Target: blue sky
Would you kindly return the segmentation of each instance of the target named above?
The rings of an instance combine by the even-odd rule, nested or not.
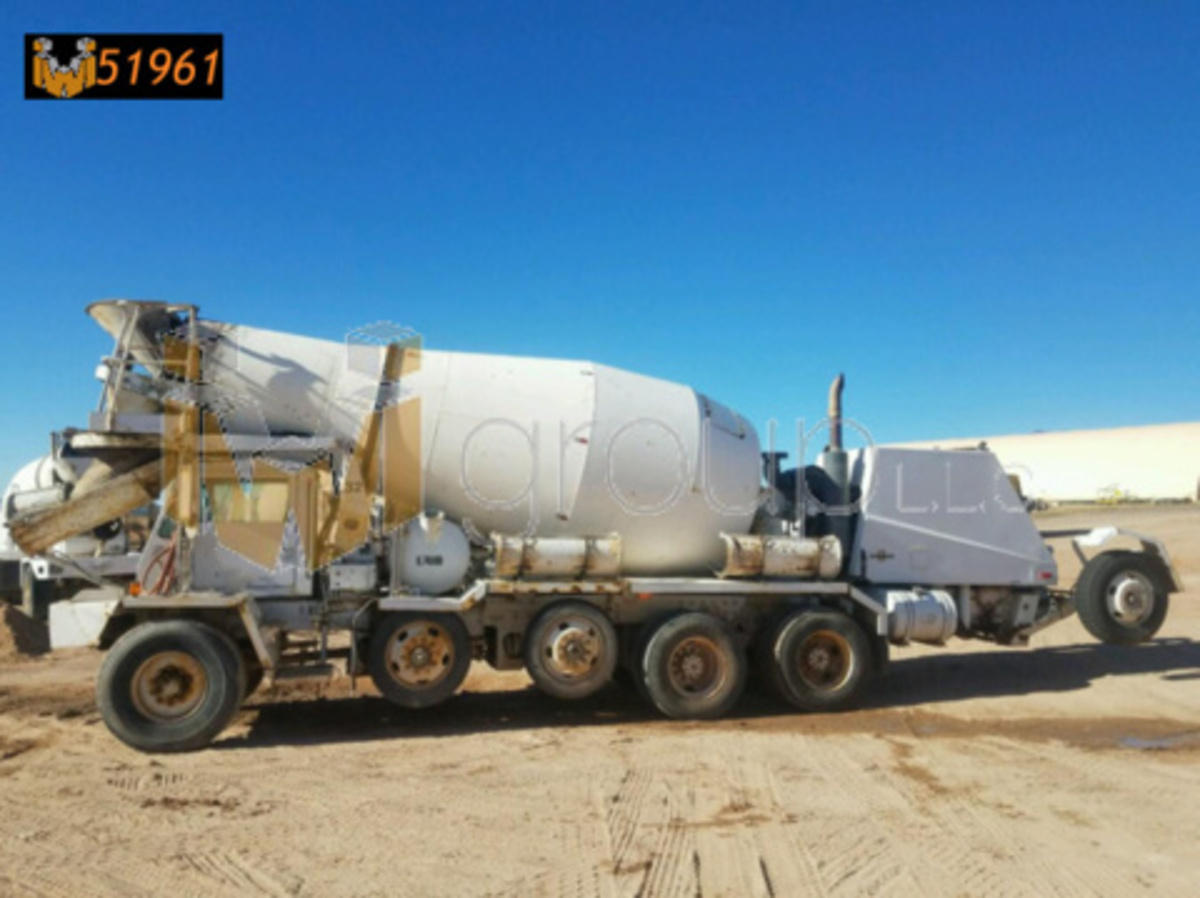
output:
[[[1183,3],[277,4],[7,2],[0,14],[0,120],[6,124],[0,151],[0,289],[4,304],[1,476],[44,450],[50,429],[83,425],[99,391],[91,372],[110,343],[81,310],[97,297],[126,296],[196,302],[208,316],[339,339],[350,327],[386,318],[418,329],[431,347],[593,359],[693,384],[756,422],[820,418],[828,379],[845,370],[848,408],[880,441],[1146,423],[1200,418],[1200,5]],[[219,102],[28,102],[20,98],[24,31],[224,31],[227,98]]]

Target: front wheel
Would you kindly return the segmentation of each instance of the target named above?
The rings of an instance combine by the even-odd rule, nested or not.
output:
[[[1111,551],[1099,554],[1087,562],[1075,586],[1076,607],[1082,623],[1093,636],[1106,643],[1131,645],[1150,639],[1162,626],[1168,610],[1168,593],[1163,582],[1162,570],[1155,560],[1142,553],[1127,551]]]
[[[134,748],[148,752],[171,752],[197,749],[209,743],[228,724],[240,704],[245,688],[245,670],[240,653],[226,634],[196,621],[175,620],[140,624],[121,636],[108,652],[97,677],[97,703],[105,724],[117,738]]]

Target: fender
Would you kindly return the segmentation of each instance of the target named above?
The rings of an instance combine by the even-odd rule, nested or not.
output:
[[[1073,550],[1083,565],[1089,561],[1089,555],[1085,550],[1097,550],[1122,536],[1139,542],[1143,552],[1156,558],[1161,563],[1167,580],[1168,592],[1183,592],[1183,584],[1162,541],[1156,538],[1136,531],[1114,526],[1101,526],[1089,530],[1081,529],[1049,530],[1040,532],[1044,538],[1070,537]]]

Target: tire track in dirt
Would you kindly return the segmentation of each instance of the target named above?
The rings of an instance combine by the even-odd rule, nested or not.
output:
[[[954,790],[913,756],[911,743],[893,737],[883,740],[890,757],[882,764],[877,763],[864,770],[868,788],[878,792],[886,790],[907,807],[907,814],[920,819],[920,826],[913,829],[921,835],[921,842],[943,871],[952,871],[961,881],[961,886],[975,895],[998,896],[1007,894],[1036,895],[1040,892],[1012,867],[1014,845],[953,817],[946,812],[958,803]],[[850,749],[852,755],[858,755],[857,746]],[[875,752],[883,746],[872,746]]]
[[[827,898],[830,894],[807,839],[797,838],[797,822],[799,815],[787,811],[781,796],[777,778],[771,766],[749,764],[752,776],[762,775],[765,793],[770,797],[772,807],[782,813],[782,822],[773,822],[760,840],[763,879],[771,895],[814,895],[820,898]]]
[[[1007,815],[1025,820],[1017,830],[1029,830],[1028,820],[1054,832],[1060,840],[1037,839],[1034,843],[1040,858],[1039,865],[1048,881],[1061,881],[1064,872],[1088,894],[1125,895],[1156,881],[1160,891],[1194,895],[1194,879],[1171,884],[1170,873],[1154,871],[1150,864],[1162,839],[1178,833],[1175,828],[1152,821],[1130,831],[1123,821],[1096,814],[1089,805],[1098,795],[1111,796],[1107,801],[1127,807],[1152,806],[1168,807],[1178,802],[1181,795],[1200,795],[1200,773],[1194,765],[1172,763],[1169,753],[1164,763],[1154,763],[1162,753],[1150,752],[1148,758],[1136,751],[1078,749],[1055,743],[1039,750],[1022,743],[993,739],[971,745],[971,751],[980,755],[980,767],[1002,764],[1016,771],[1013,789],[1018,796],[1041,793],[1042,807]],[[1191,839],[1200,843],[1200,822],[1192,826]],[[1124,862],[1115,860],[1111,847],[1122,849]],[[1075,845],[1064,850],[1062,838],[1066,837]],[[1046,784],[1053,784],[1053,795],[1046,795]],[[1136,781],[1130,781],[1131,768],[1137,771]]]
[[[244,791],[219,777],[197,780],[154,759],[141,768],[122,762],[79,777],[60,778],[57,788],[44,781],[42,787],[53,795],[55,800],[22,805],[0,800],[0,844],[5,845],[5,894],[238,895],[251,894],[283,896],[295,893],[273,878],[245,851],[194,851],[197,836],[176,826],[171,820],[187,821],[195,808],[207,817],[244,819],[258,810],[245,802]],[[45,779],[37,763],[20,770],[21,778],[41,782]],[[124,828],[113,830],[113,820],[126,821]]]
[[[615,874],[620,875],[624,872],[625,860],[637,834],[643,806],[653,786],[653,777],[648,769],[637,767],[628,767],[620,782],[618,789],[610,798],[606,816],[610,860]]]
[[[1112,795],[1106,802],[1136,804],[1160,790],[1153,786],[1156,770],[1139,764],[1136,789],[1122,797],[1116,785],[1129,775],[1131,756],[1110,750],[1083,749],[1056,743],[1045,743],[1038,748],[999,737],[961,741],[949,757],[948,768],[935,773],[921,767],[922,740],[886,738],[893,752],[892,778],[883,767],[873,770],[874,788],[881,793],[898,779],[910,781],[908,787],[895,789],[910,804],[911,812],[936,821],[937,829],[922,837],[943,865],[956,861],[935,832],[957,833],[976,849],[960,871],[972,891],[1067,896],[1100,895],[1126,896],[1157,881],[1165,894],[1192,895],[1194,890],[1165,872],[1161,876],[1137,859],[1154,857],[1157,839],[1147,837],[1142,852],[1131,845],[1122,825],[1094,821],[1077,809],[1082,801],[1097,794]],[[1108,838],[1127,852],[1117,863],[1100,840]],[[868,752],[863,743],[853,743],[850,756],[862,759]],[[1003,782],[988,776],[988,771],[1009,771]],[[1023,798],[1036,795],[1035,807],[1027,808]],[[987,863],[987,854],[994,855],[995,863]]]
[[[647,806],[642,829],[647,838],[643,844],[650,858],[650,864],[643,882],[634,894],[643,898],[658,896],[665,898],[679,898],[699,894],[696,881],[697,849],[694,838],[681,824],[679,802],[669,778],[663,777],[654,800]]]
[[[992,893],[986,864],[974,862],[971,849],[958,836],[912,808],[889,781],[881,790],[868,774],[879,769],[879,758],[851,761],[847,750],[848,740],[827,740],[812,737],[805,739],[803,756],[821,778],[825,788],[840,795],[846,816],[818,821],[810,843],[831,895],[888,894],[937,895],[947,890],[939,884],[940,875],[956,870],[954,892],[976,895],[1005,894],[1002,889]]]
[[[182,862],[222,886],[227,886],[239,895],[259,895],[274,898],[287,898],[295,893],[272,877],[249,857],[236,853],[220,851],[193,852],[176,855],[174,859]]]
[[[584,846],[595,848],[591,853],[552,871],[521,879],[499,892],[489,893],[498,896],[554,896],[567,895],[588,898],[615,896],[683,896],[691,891],[680,891],[678,871],[682,834],[672,823],[673,800],[661,772],[653,768],[631,763],[626,765],[613,793],[607,794],[597,787],[591,787],[589,805],[594,818],[593,827],[601,831],[596,839],[586,834],[579,837]]]
[[[772,858],[776,871],[772,875],[764,842],[766,835],[772,833],[776,836],[787,815],[772,796],[769,786],[761,776],[755,778],[754,769],[743,752],[744,740],[739,739],[736,746],[712,759],[706,767],[706,775],[690,779],[676,825],[689,831],[694,846],[692,852],[692,878],[695,883],[695,894],[706,896],[764,896],[814,893],[807,889],[801,891],[792,864],[779,857]]]
[[[23,846],[22,850],[10,851],[9,869],[20,869],[20,875],[7,874],[7,894],[68,897],[92,894],[109,894],[127,896],[195,895],[200,896],[235,896],[246,892],[228,883],[211,877],[198,870],[186,869],[170,858],[149,858],[119,846],[78,850],[72,849],[69,842]]]
[[[1096,893],[1064,866],[1048,865],[1037,844],[1028,839],[1025,826],[1013,826],[1011,818],[999,813],[984,813],[982,801],[973,787],[951,786],[914,759],[917,743],[907,740],[890,738],[885,740],[893,753],[893,770],[901,774],[900,778],[883,776],[879,767],[871,773],[878,789],[890,785],[912,805],[914,813],[924,813],[936,821],[943,832],[971,834],[960,839],[960,848],[967,848],[967,854],[958,854],[970,874],[969,885],[985,893],[1000,895],[1018,886],[1032,895],[1052,895],[1070,898]],[[896,786],[897,780],[909,780],[910,789],[901,789]],[[982,773],[988,766],[977,762],[973,766]],[[971,746],[963,745],[963,753],[971,752]]]
[[[586,822],[570,824],[562,850],[566,859],[564,863],[551,870],[529,877],[522,878],[498,892],[488,892],[489,898],[556,898],[563,895],[572,898],[614,898],[615,894],[612,871],[600,860],[609,853],[608,829],[603,823],[606,811],[604,797],[594,782],[588,784],[588,807],[590,812]]]

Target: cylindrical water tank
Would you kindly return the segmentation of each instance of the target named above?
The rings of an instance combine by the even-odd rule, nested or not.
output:
[[[469,532],[578,537],[621,536],[623,572],[637,574],[710,573],[724,562],[720,532],[746,532],[754,516],[760,488],[759,442],[754,428],[736,413],[683,385],[589,362],[422,350],[406,366],[398,401],[420,401],[420,449],[425,510],[457,521]],[[376,402],[384,348],[334,342],[233,325],[204,322],[211,339],[204,356],[204,376],[225,405],[222,415],[227,427],[244,432],[270,434],[331,434],[352,446]]]
[[[9,483],[0,502],[0,555],[16,555],[20,551],[13,540],[6,524],[11,519],[22,514],[60,504],[68,495],[71,484],[75,483],[89,460],[82,458],[68,460],[46,455],[29,462],[20,468]],[[108,553],[125,551],[126,536],[122,533],[106,542],[86,531],[54,545],[55,551],[76,555],[93,554],[98,548]]]

